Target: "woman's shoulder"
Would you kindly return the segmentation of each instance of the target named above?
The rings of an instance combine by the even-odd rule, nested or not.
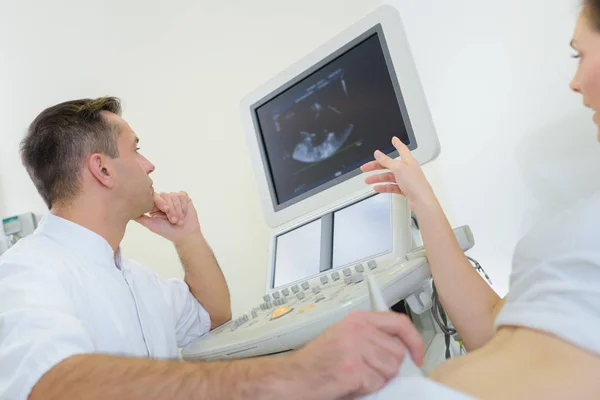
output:
[[[515,257],[534,257],[545,256],[583,250],[600,250],[600,191],[590,196],[573,203],[537,224],[519,243],[516,250]]]

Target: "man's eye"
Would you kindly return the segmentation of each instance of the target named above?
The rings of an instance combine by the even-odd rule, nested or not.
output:
[[[140,147],[138,147],[137,146],[136,151],[139,151],[140,149]]]

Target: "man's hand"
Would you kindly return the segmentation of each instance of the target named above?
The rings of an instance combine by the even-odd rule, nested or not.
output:
[[[213,253],[201,232],[196,210],[189,196],[184,192],[154,194],[154,208],[146,215],[141,216],[135,220],[157,234],[173,242],[185,271],[185,281],[191,293],[210,315],[211,323],[211,329],[231,319],[230,296],[226,281]]]
[[[314,389],[320,385],[326,393],[319,393],[313,398],[338,398],[346,396],[360,396],[373,393],[381,389],[392,378],[396,376],[403,358],[408,350],[417,365],[421,365],[424,357],[424,345],[418,332],[410,320],[406,315],[392,312],[371,312],[355,311],[340,322],[329,328],[321,335],[291,356],[296,358],[298,370],[302,371],[298,378],[306,377],[306,386]]]
[[[134,220],[153,232],[171,241],[176,242],[191,235],[200,234],[201,231],[196,210],[189,196],[184,192],[176,193],[154,193],[154,208],[150,211],[148,215],[143,215]]]

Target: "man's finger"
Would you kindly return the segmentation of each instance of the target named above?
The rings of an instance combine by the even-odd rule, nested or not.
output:
[[[405,345],[399,340],[395,337],[383,332],[383,331],[374,329],[376,330],[370,331],[369,338],[372,344],[383,351],[398,362],[398,366],[402,360],[407,351]]]
[[[157,204],[155,204],[151,211],[150,210],[149,214],[160,212],[161,213],[163,212],[155,205]]]
[[[365,371],[360,378],[360,387],[357,393],[353,393],[356,395],[368,395],[376,392],[382,389],[385,385],[387,381],[379,374],[374,370],[370,368]]]
[[[173,224],[177,223],[178,219],[177,214],[177,212],[173,203],[172,196],[171,196],[167,193],[162,193],[161,196],[168,206],[168,210],[166,213],[169,221]]]
[[[402,341],[409,351],[414,362],[418,365],[422,364],[424,357],[424,344],[417,330],[408,317],[403,314],[391,312],[372,312],[365,313],[364,317],[367,322],[373,325],[378,329],[392,336],[396,336]]]
[[[166,213],[170,211],[169,208],[168,202],[161,196],[161,194],[155,192],[153,198],[154,196],[154,201],[155,207],[162,211],[162,212]]]
[[[396,183],[396,180],[394,174],[390,172],[386,172],[388,173],[384,173],[375,175],[368,176],[365,180],[365,183],[368,184],[383,183],[387,183],[391,182]]]
[[[403,343],[399,340],[380,331],[374,330],[370,337],[371,341],[370,345],[365,348],[364,358],[366,363],[374,369],[384,378],[388,380],[396,375],[399,369],[401,363],[407,351]]]
[[[166,220],[168,220],[168,215],[161,211],[157,211],[155,212],[151,212],[149,213],[150,217],[154,218],[158,218]]]
[[[385,381],[387,381],[397,374],[400,366],[401,359],[399,361],[394,357],[387,353],[382,348],[375,348],[371,351],[367,352],[364,357],[366,364],[370,367]]]
[[[183,216],[184,218],[187,216],[189,204],[191,200],[187,194],[187,193],[182,191],[180,196],[180,200],[183,212]]]
[[[134,221],[147,228],[151,230],[152,230],[153,222],[153,218],[146,215],[141,215],[141,216],[135,219],[134,220]]]
[[[402,160],[407,161],[414,161],[415,159],[412,153],[404,143],[397,137],[393,137],[392,142],[394,146],[398,151]]]
[[[377,185],[373,187],[373,190],[378,193],[388,193],[404,195],[404,194],[396,184],[388,184],[386,185]]]
[[[182,209],[181,199],[179,195],[174,195],[170,197],[172,201],[174,206],[174,210],[177,217],[177,222],[179,225],[183,225],[184,218],[183,207]]]

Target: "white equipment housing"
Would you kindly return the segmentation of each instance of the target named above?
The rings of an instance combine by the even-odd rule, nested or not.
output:
[[[399,137],[422,165],[436,158],[441,149],[398,12],[391,6],[382,6],[247,96],[241,103],[242,117],[266,221],[272,228],[265,295],[244,313],[187,346],[182,352],[183,359],[208,360],[250,357],[280,353],[298,348],[353,310],[369,310],[371,305],[365,278],[371,275],[382,290],[383,297],[389,307],[405,302],[429,350],[424,369],[429,370],[443,359],[444,343],[428,311],[431,306],[431,275],[422,249],[408,255],[417,244],[411,228],[412,219],[406,200],[401,196],[375,193],[365,184],[360,165],[373,159],[373,152],[378,149],[394,158],[399,155],[390,143],[393,136]],[[464,251],[473,246],[473,238],[467,226],[454,231]]]
[[[17,243],[20,239],[33,233],[37,227],[39,219],[34,213],[26,213],[5,218],[0,221],[0,254],[1,254]]]
[[[358,167],[344,173],[340,176],[291,199],[278,199],[270,164],[262,126],[258,113],[262,107],[304,82],[322,71],[334,73],[338,70],[331,65],[370,39],[376,38],[380,45],[379,53],[383,55],[392,85],[405,130],[405,142],[419,162],[423,164],[436,158],[440,150],[439,142],[399,14],[396,8],[389,6],[382,6],[281,73],[248,95],[241,103],[241,114],[253,166],[261,197],[262,206],[268,225],[274,228],[298,219],[322,214],[334,204],[341,204],[370,192]],[[391,157],[399,156],[391,146],[386,146]],[[368,98],[378,106],[378,92]],[[352,93],[352,82],[348,82],[348,92]],[[392,135],[384,138],[389,145]],[[372,157],[373,148],[366,152]],[[397,133],[402,133],[399,125]]]

